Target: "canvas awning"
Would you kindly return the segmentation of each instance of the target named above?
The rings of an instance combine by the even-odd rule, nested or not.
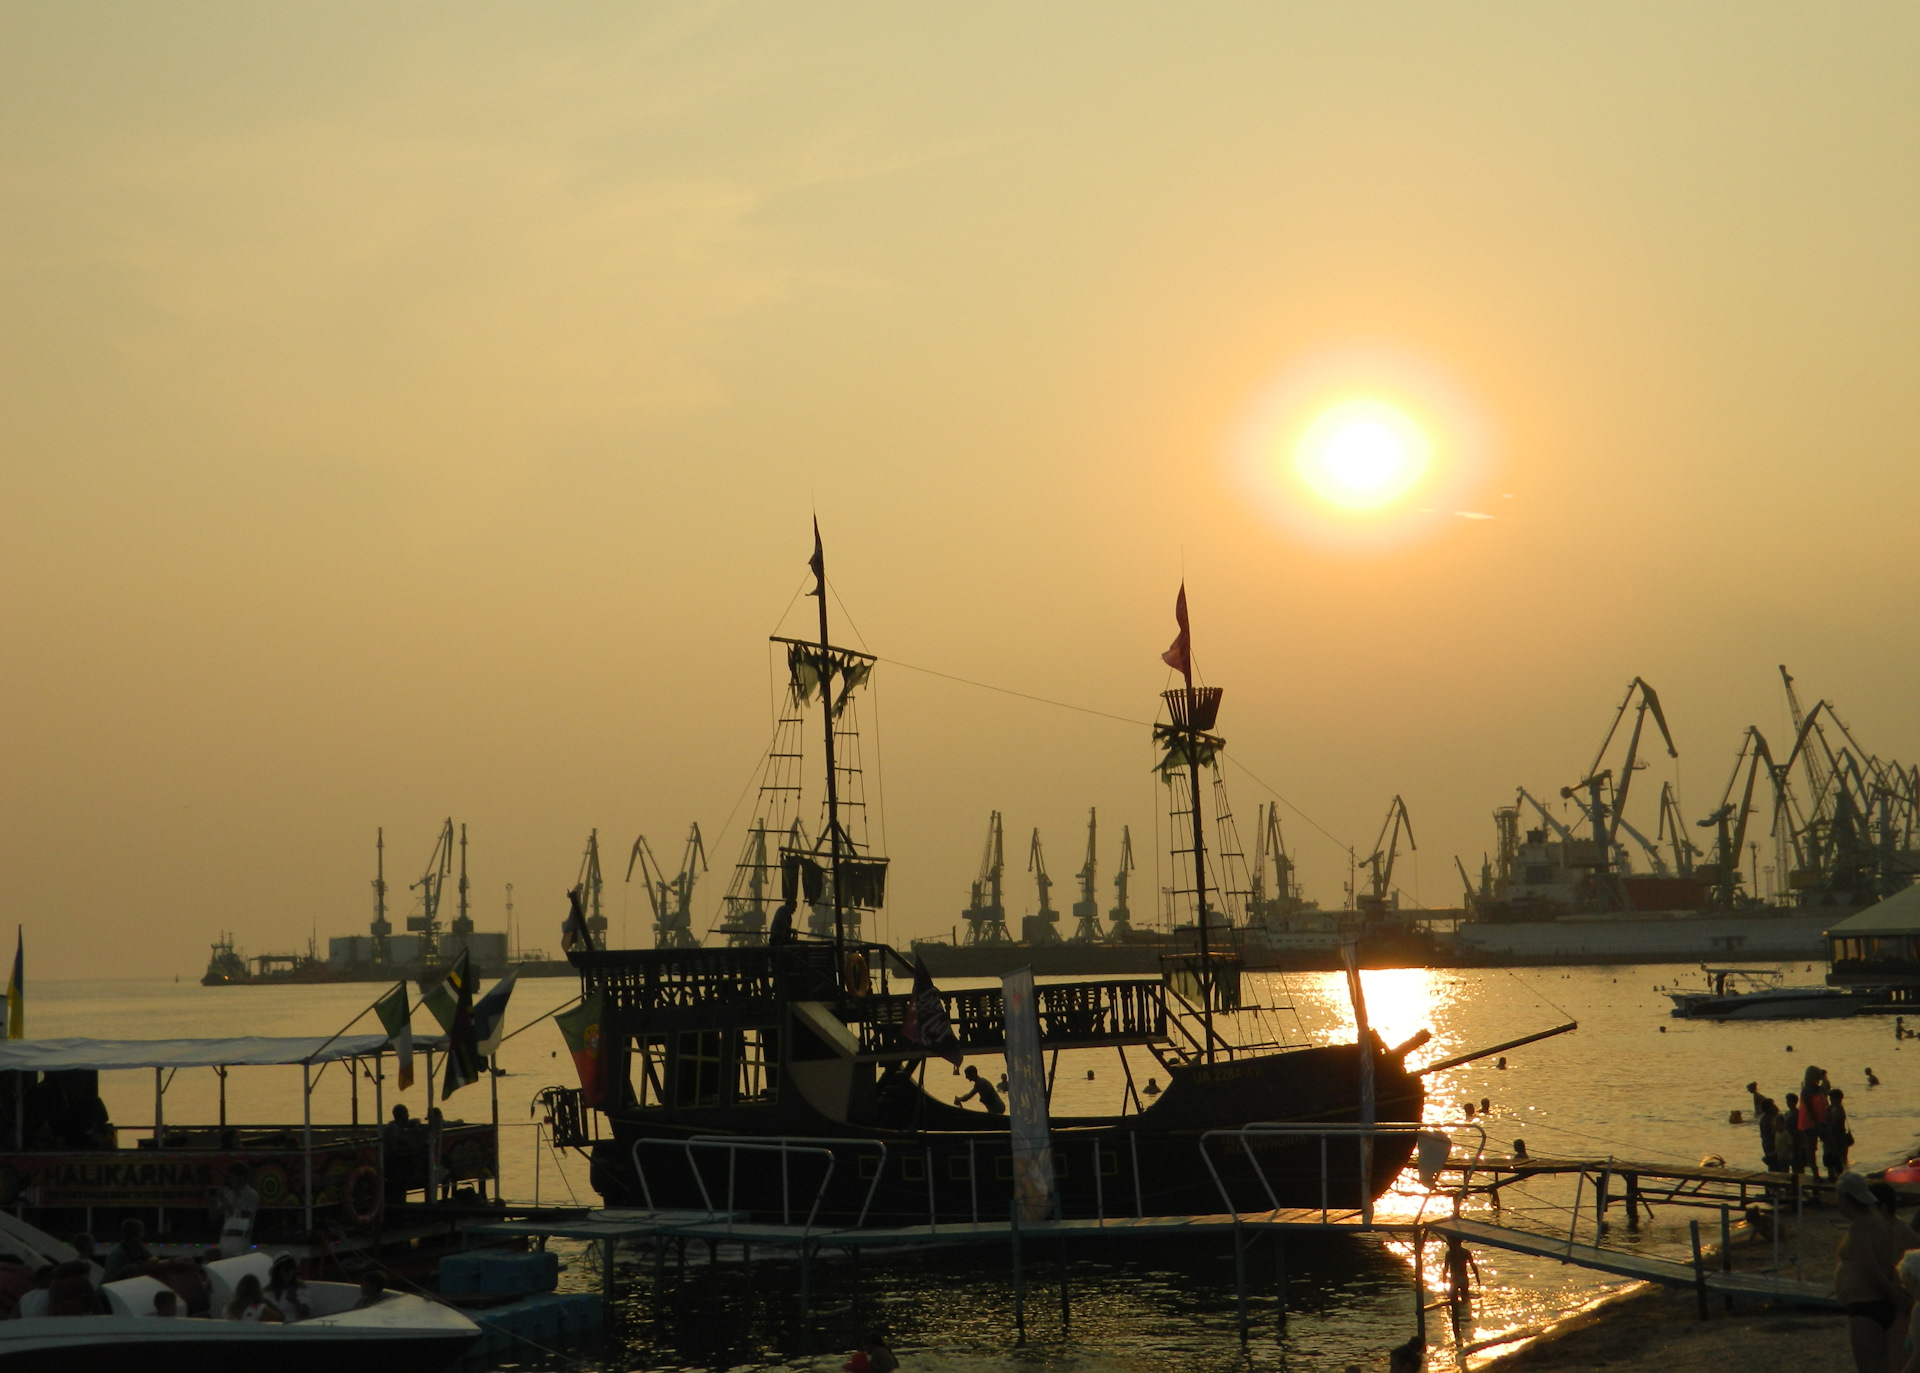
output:
[[[120,1070],[124,1069],[317,1064],[377,1054],[389,1046],[384,1034],[343,1035],[329,1041],[326,1037],[250,1037],[203,1039],[117,1040],[75,1038],[0,1040],[0,1071]],[[415,1039],[416,1048],[438,1047],[433,1042]]]

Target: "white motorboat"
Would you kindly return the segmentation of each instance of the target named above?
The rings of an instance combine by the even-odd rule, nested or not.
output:
[[[311,1316],[291,1323],[252,1323],[219,1318],[240,1279],[249,1273],[265,1284],[272,1256],[256,1252],[205,1265],[211,1287],[210,1316],[158,1317],[152,1300],[165,1286],[153,1277],[136,1277],[106,1284],[101,1288],[113,1309],[110,1315],[46,1316],[35,1309],[44,1307],[45,1292],[29,1293],[20,1319],[0,1322],[0,1367],[12,1373],[130,1366],[149,1373],[259,1366],[280,1373],[318,1373],[350,1368],[356,1373],[425,1373],[451,1365],[481,1337],[480,1327],[454,1309],[414,1295],[390,1293],[366,1308],[357,1308],[361,1290],[352,1284],[324,1282],[302,1284]]]
[[[1868,995],[1822,985],[1786,985],[1782,972],[1772,969],[1749,969],[1703,966],[1705,987],[1665,989],[1674,1006],[1673,1017],[1721,1020],[1825,1019],[1852,1016],[1864,1010],[1873,999]]]

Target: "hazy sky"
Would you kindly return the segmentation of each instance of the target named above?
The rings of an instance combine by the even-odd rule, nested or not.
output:
[[[0,6],[0,514],[5,577],[0,917],[27,925],[31,976],[197,974],[219,930],[258,952],[365,929],[375,825],[386,825],[395,884],[417,875],[443,816],[469,823],[479,921],[498,929],[504,882],[549,945],[588,827],[599,826],[616,879],[638,831],[666,855],[698,818],[715,849],[703,910],[717,901],[740,836],[720,831],[767,741],[769,635],[802,582],[814,510],[858,641],[887,657],[1135,718],[1152,715],[1182,572],[1232,753],[1340,840],[1367,848],[1394,793],[1409,803],[1421,849],[1402,883],[1435,904],[1453,900],[1452,854],[1478,862],[1496,805],[1577,779],[1628,680],[1643,674],[1667,700],[1689,814],[1712,810],[1746,724],[1781,733],[1780,661],[1881,753],[1920,756],[1912,699],[1920,214],[1920,17],[1900,6],[1634,5],[93,5]],[[1157,796],[1145,731],[883,667],[877,686],[897,938],[954,923],[993,807],[1017,842],[1041,825],[1057,878],[1077,869],[1086,807],[1151,849]],[[1261,400],[1357,384],[1414,407],[1452,484],[1444,510],[1378,538],[1343,538],[1249,490],[1233,454]],[[1284,811],[1310,896],[1338,905],[1345,852]],[[1243,825],[1266,795],[1229,773]]]

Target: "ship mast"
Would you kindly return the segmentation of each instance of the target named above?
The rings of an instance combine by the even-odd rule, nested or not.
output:
[[[1198,982],[1202,996],[1202,1015],[1205,1035],[1204,1056],[1208,1063],[1214,1062],[1216,1037],[1214,1026],[1215,974],[1211,958],[1205,841],[1200,774],[1203,748],[1210,754],[1217,752],[1221,741],[1208,733],[1216,720],[1223,689],[1194,686],[1190,628],[1184,582],[1175,603],[1179,634],[1162,659],[1181,673],[1185,685],[1162,693],[1173,723],[1156,729],[1162,738],[1174,740],[1185,756],[1190,790],[1194,880],[1199,950]]]
[[[842,837],[839,819],[836,770],[834,700],[829,680],[823,677],[821,697],[825,753],[827,818],[833,903],[836,967],[845,967],[844,890],[842,879]],[[819,646],[823,664],[832,661],[832,648],[829,636],[824,553],[816,518],[814,522],[815,547],[810,563],[817,583],[812,593],[818,600]]]

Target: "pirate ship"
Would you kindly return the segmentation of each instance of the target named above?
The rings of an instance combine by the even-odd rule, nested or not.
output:
[[[816,525],[811,596],[818,598],[818,638],[777,640],[787,659],[786,707],[767,766],[786,769],[768,785],[725,911],[726,946],[607,950],[581,930],[569,954],[581,977],[582,1005],[563,1021],[583,1084],[544,1093],[558,1140],[591,1154],[593,1184],[610,1206],[712,1210],[724,1194],[728,1210],[780,1222],[800,1213],[841,1225],[1006,1215],[1017,1186],[1008,1117],[936,1098],[926,1081],[929,1062],[1006,1053],[1010,1007],[1001,987],[942,992],[898,951],[861,933],[886,898],[888,861],[866,837],[856,781],[855,703],[877,659],[830,641],[824,555]],[[1165,719],[1155,726],[1163,780],[1185,800],[1175,848],[1176,894],[1193,917],[1158,975],[1040,984],[1033,997],[1041,1051],[1118,1050],[1127,1088],[1118,1115],[1050,1117],[1056,1214],[1191,1214],[1221,1210],[1219,1187],[1201,1151],[1203,1135],[1259,1123],[1403,1125],[1359,1150],[1284,1131],[1245,1140],[1211,1160],[1228,1184],[1255,1178],[1275,1205],[1357,1206],[1383,1193],[1406,1163],[1425,1099],[1420,1077],[1404,1061],[1427,1033],[1392,1048],[1367,1030],[1357,974],[1349,975],[1362,1032],[1354,1044],[1286,1045],[1242,994],[1241,967],[1216,901],[1201,797],[1226,745],[1214,732],[1223,690],[1196,684],[1184,586],[1178,603],[1179,637],[1164,656],[1182,683],[1164,693]],[[798,819],[798,723],[817,707],[824,753],[822,827],[810,838]],[[1135,1091],[1127,1049],[1149,1052],[1169,1079],[1157,1096]],[[767,917],[776,887],[783,903]]]

